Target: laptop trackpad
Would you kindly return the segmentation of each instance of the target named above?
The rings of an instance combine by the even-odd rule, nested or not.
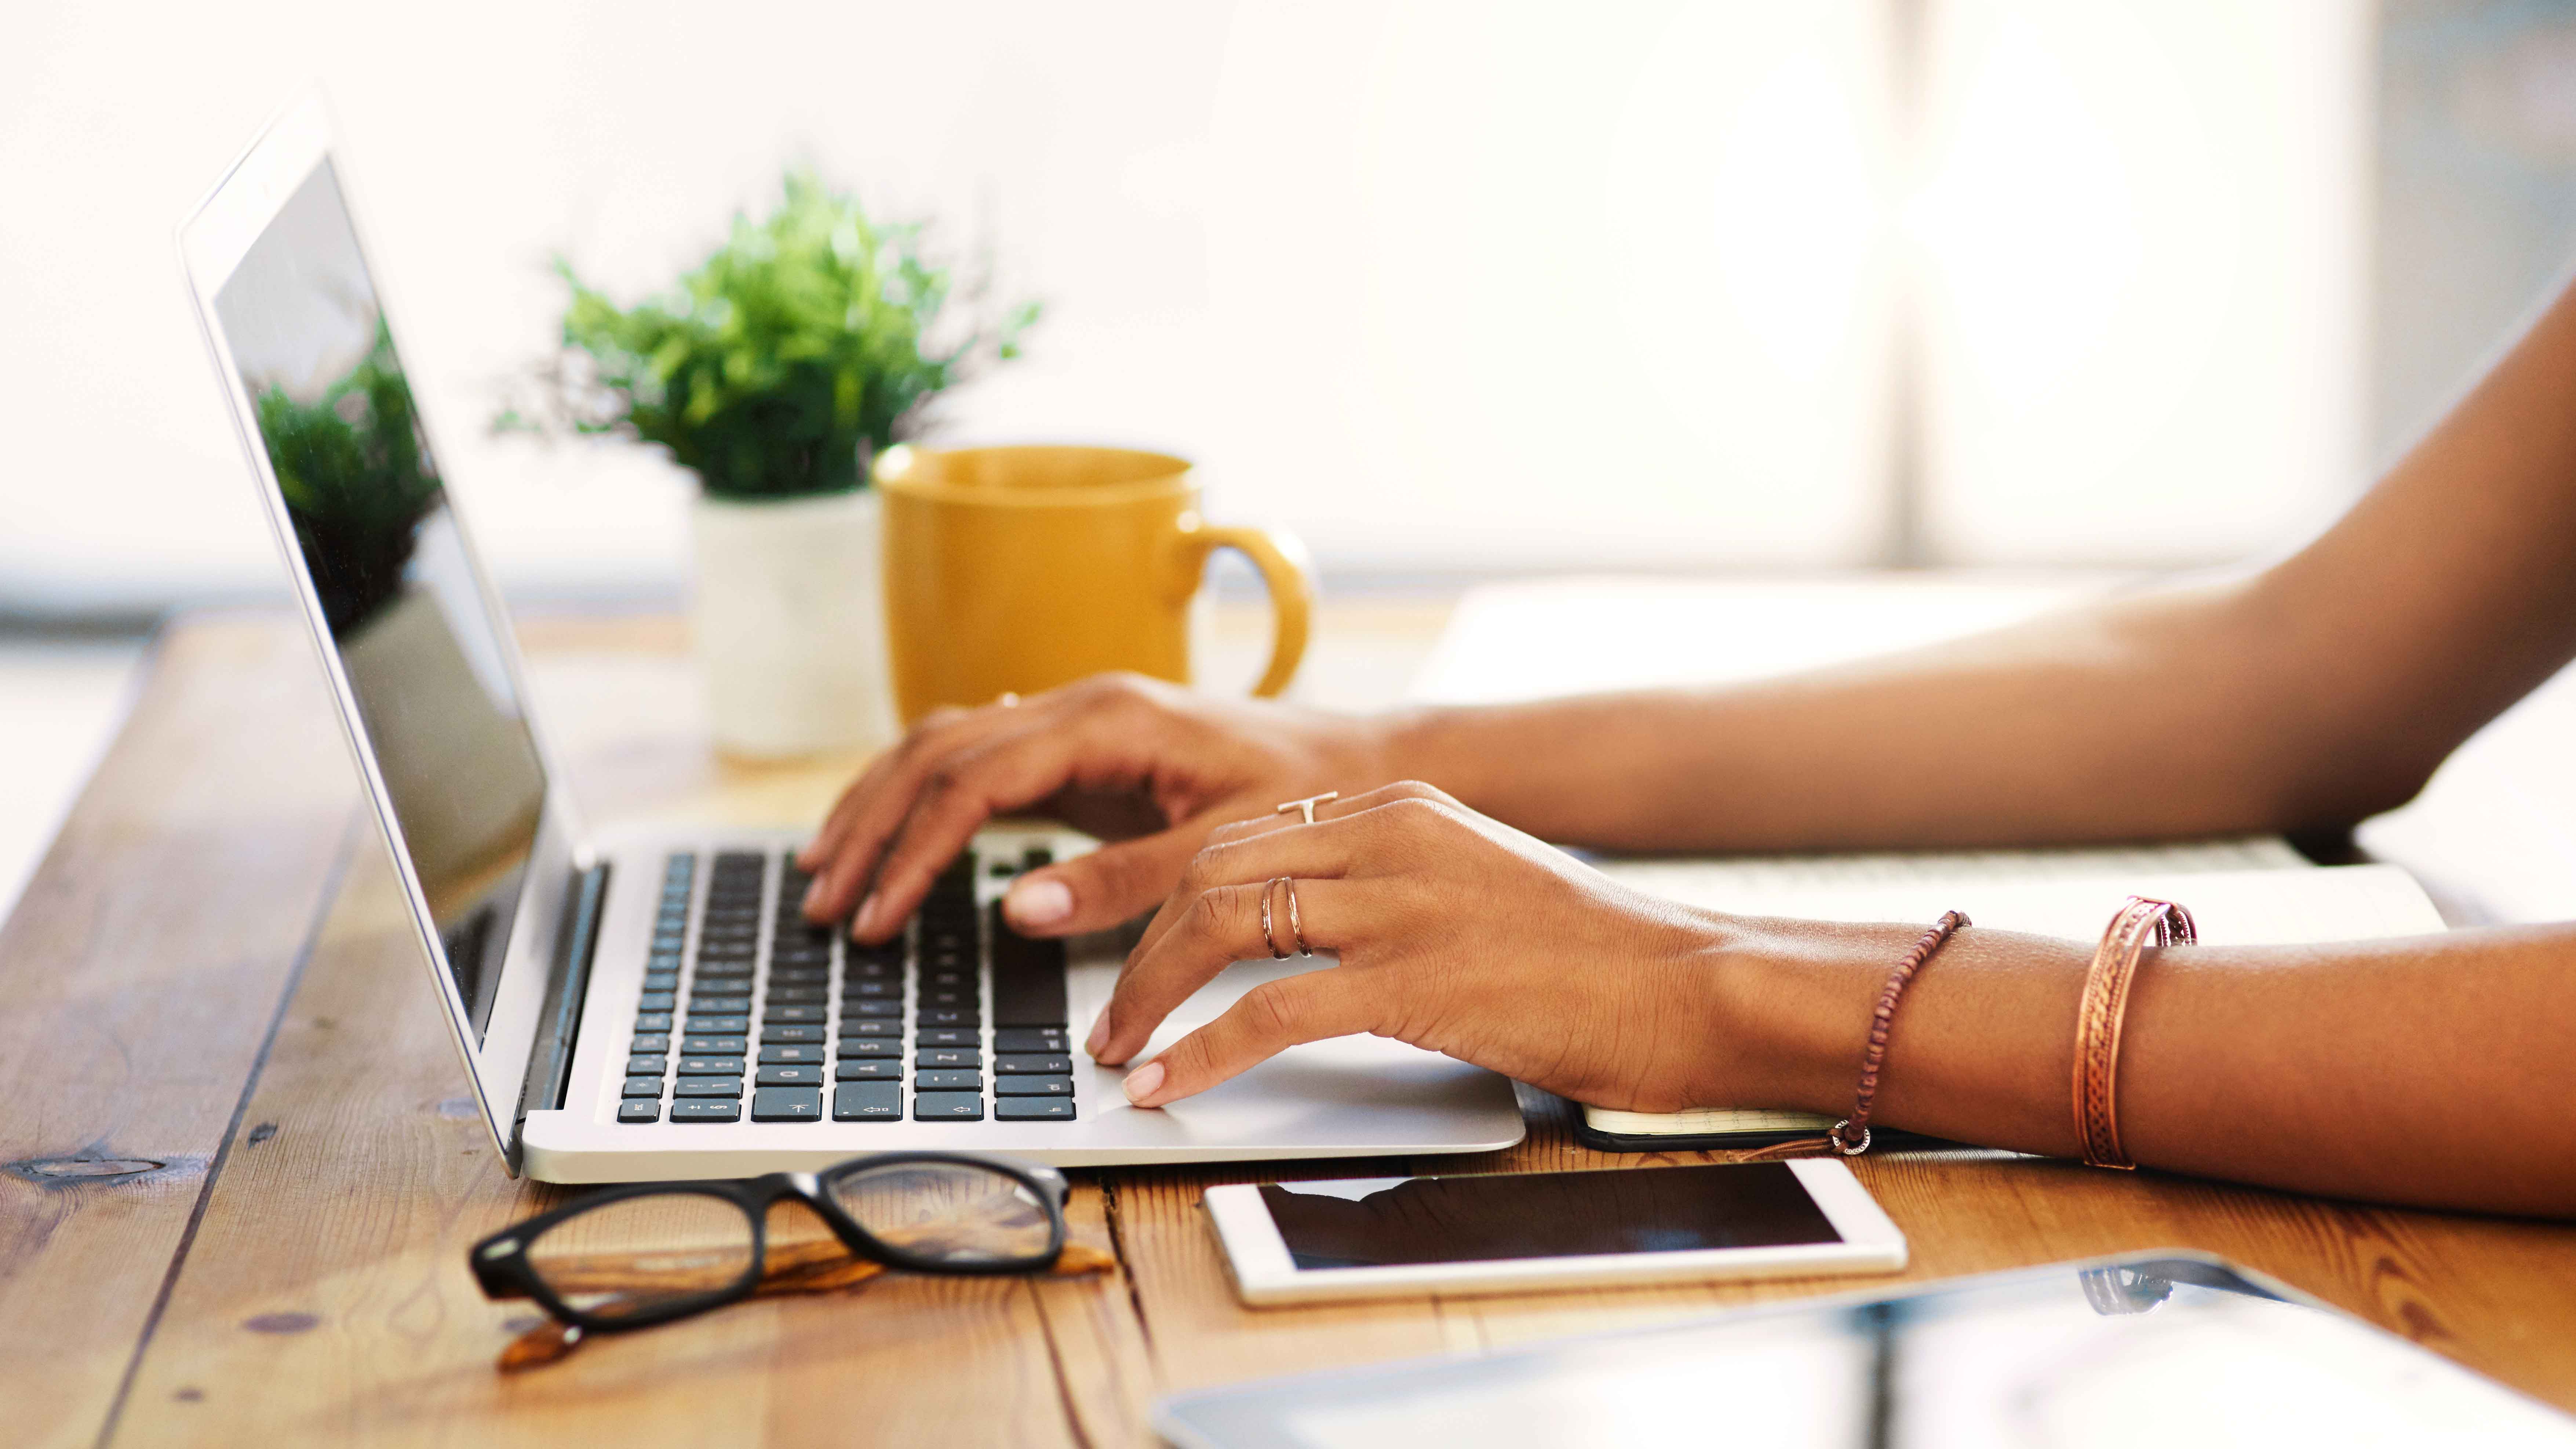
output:
[[[1404,1119],[1430,1113],[1416,1128],[1445,1115],[1455,1131],[1460,1110],[1482,1115],[1500,1110],[1517,1125],[1508,1086],[1482,1070],[1397,1041],[1359,1033],[1294,1047],[1203,1094],[1144,1117],[1206,1118],[1196,1125],[1213,1129],[1235,1109],[1253,1108],[1273,1132],[1288,1124],[1321,1110],[1346,1133],[1353,1124],[1348,1108]],[[1330,954],[1315,957],[1237,962],[1182,1004],[1154,1032],[1134,1061],[1143,1062],[1220,1016],[1258,984],[1336,965]],[[1069,972],[1069,992],[1079,1030],[1084,1031],[1115,988],[1116,965],[1083,965]],[[1104,1086],[1113,1093],[1120,1068],[1103,1068]],[[1390,1119],[1380,1126],[1401,1131]]]

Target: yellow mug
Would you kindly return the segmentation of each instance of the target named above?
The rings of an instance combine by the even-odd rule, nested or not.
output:
[[[1192,680],[1190,609],[1210,553],[1228,547],[1247,555],[1263,575],[1274,612],[1274,649],[1254,694],[1275,696],[1290,684],[1306,647],[1313,590],[1302,547],[1291,534],[1208,524],[1199,513],[1200,490],[1187,460],[1150,452],[1078,446],[1032,446],[939,450],[897,446],[878,458],[872,473],[881,490],[883,571],[889,656],[899,712],[907,725],[940,707],[985,705],[1007,692],[1029,694],[1103,671],[1130,670],[1183,684]]]

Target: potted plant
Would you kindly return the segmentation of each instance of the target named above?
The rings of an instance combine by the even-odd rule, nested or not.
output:
[[[875,224],[855,199],[797,171],[786,176],[778,209],[759,222],[737,215],[727,242],[667,293],[624,308],[556,262],[572,296],[562,324],[563,351],[538,372],[538,419],[506,411],[500,425],[619,436],[659,446],[696,477],[692,627],[707,682],[714,739],[727,753],[771,758],[887,743],[895,731],[886,673],[876,494],[868,487],[871,456],[924,430],[932,401],[992,362],[1013,358],[1038,309],[1027,302],[996,315],[984,309],[981,285],[966,287],[927,254],[922,224]]]

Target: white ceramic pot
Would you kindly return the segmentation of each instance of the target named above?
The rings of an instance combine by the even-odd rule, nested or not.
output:
[[[774,501],[746,501],[698,495],[692,512],[696,554],[691,623],[708,690],[711,731],[719,750],[740,756],[773,759],[885,746],[896,734],[887,666],[879,552],[879,497],[872,489]]]

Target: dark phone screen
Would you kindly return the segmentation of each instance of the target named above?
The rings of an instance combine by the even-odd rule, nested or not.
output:
[[[1264,1185],[1260,1194],[1299,1270],[1830,1243],[1842,1240],[1787,1164],[1758,1164],[1568,1173],[1346,1180]]]

